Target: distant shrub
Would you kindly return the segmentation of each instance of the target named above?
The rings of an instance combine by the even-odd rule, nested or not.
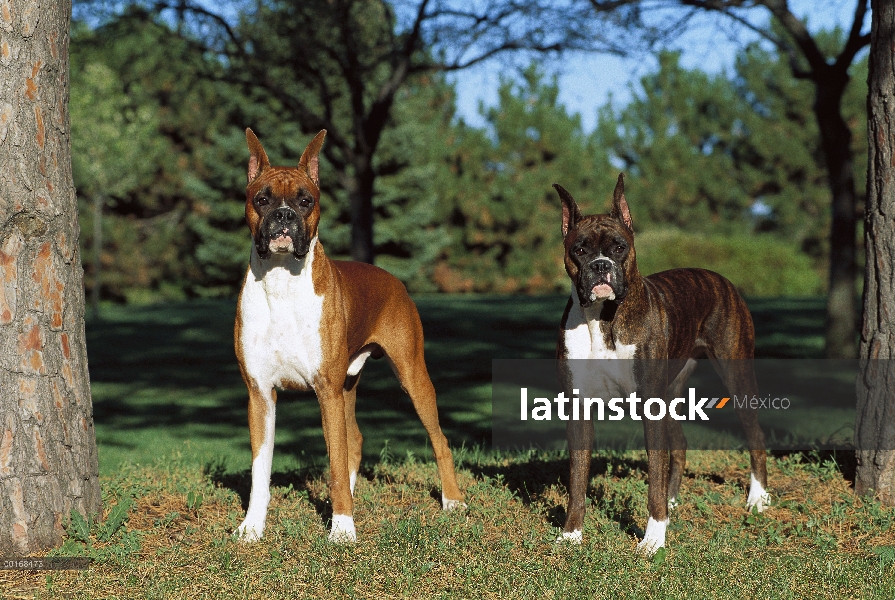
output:
[[[637,262],[641,273],[648,274],[679,267],[701,267],[720,273],[732,281],[744,296],[805,296],[822,294],[825,290],[824,279],[809,257],[800,251],[796,243],[766,234],[737,234],[730,236],[708,236],[688,233],[670,229],[641,232],[636,237]]]

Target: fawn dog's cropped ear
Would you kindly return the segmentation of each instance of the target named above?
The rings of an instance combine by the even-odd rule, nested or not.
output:
[[[570,193],[559,184],[553,184],[561,199],[562,203],[562,220],[561,228],[564,239],[571,229],[582,216],[576,202]]]
[[[260,142],[257,137],[251,129],[247,127],[246,132],[246,138],[250,154],[247,172],[248,184],[253,181],[266,169],[270,167],[268,158]]]
[[[327,131],[322,129],[308,145],[301,156],[298,166],[306,170],[307,174],[314,183],[319,189],[319,153],[322,147]]]
[[[620,173],[617,182],[613,195],[613,203],[610,215],[618,219],[633,233],[633,223],[627,202],[624,193],[624,173]]]

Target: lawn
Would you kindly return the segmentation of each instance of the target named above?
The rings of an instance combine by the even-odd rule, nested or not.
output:
[[[255,545],[235,542],[228,535],[243,517],[248,497],[250,455],[244,391],[232,348],[233,302],[209,301],[140,308],[106,307],[102,320],[88,321],[87,334],[104,500],[104,518],[68,525],[69,537],[55,555],[92,557],[89,570],[47,573],[0,571],[0,584],[9,597],[78,598],[423,598],[895,598],[895,510],[854,494],[849,453],[791,453],[770,458],[769,487],[775,502],[762,516],[744,512],[749,460],[742,452],[690,452],[680,505],[672,515],[667,550],[649,561],[633,554],[646,519],[645,454],[639,451],[597,452],[592,466],[583,546],[553,544],[564,517],[568,463],[563,453],[491,451],[491,358],[551,357],[564,298],[431,296],[417,298],[427,335],[427,361],[437,390],[443,427],[453,447],[468,510],[442,514],[436,474],[421,426],[386,365],[379,361],[364,369],[357,412],[366,441],[355,506],[358,543],[333,546],[325,538],[331,511],[327,497],[326,464],[318,408],[312,394],[283,394],[279,406],[271,507],[265,539]],[[759,357],[819,357],[822,341],[823,301],[807,299],[750,301],[758,332]]]

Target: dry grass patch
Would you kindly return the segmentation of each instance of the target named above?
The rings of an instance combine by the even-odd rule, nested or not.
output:
[[[744,512],[748,475],[746,455],[730,452],[691,452],[680,506],[673,512],[668,551],[649,561],[633,553],[645,516],[645,458],[642,452],[598,454],[594,458],[584,542],[581,546],[554,545],[564,514],[567,460],[561,455],[495,455],[459,451],[459,478],[470,507],[462,512],[442,513],[435,464],[410,457],[366,466],[356,488],[357,544],[335,545],[325,540],[329,509],[326,474],[318,468],[276,474],[265,539],[255,544],[238,543],[229,536],[244,515],[246,474],[203,471],[174,460],[151,467],[130,467],[104,481],[105,519],[91,524],[86,539],[71,529],[64,546],[51,554],[89,556],[94,561],[87,571],[51,572],[0,571],[5,597],[74,598],[474,598],[765,597],[892,598],[895,593],[895,510],[855,495],[839,466],[827,458],[796,455],[771,459],[769,487],[775,502],[762,516]],[[131,501],[126,520],[111,534],[105,528],[118,503]]]

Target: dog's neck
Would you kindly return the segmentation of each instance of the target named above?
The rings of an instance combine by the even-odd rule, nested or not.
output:
[[[571,289],[572,313],[577,315],[568,321],[567,325],[574,327],[578,324],[584,324],[587,328],[592,341],[591,345],[602,339],[604,335],[603,328],[611,326],[611,322],[614,317],[615,308],[611,308],[612,316],[609,318],[604,318],[604,312],[610,310],[610,306],[617,307],[617,305],[614,301],[606,300],[599,302],[595,302],[585,307],[581,305],[575,283],[572,283]],[[601,328],[601,321],[603,325]]]
[[[273,280],[285,278],[311,281],[312,273],[312,266],[315,258],[320,259],[325,256],[321,245],[316,235],[310,242],[308,253],[299,258],[290,253],[271,253],[268,258],[263,259],[259,256],[256,246],[252,246],[250,262],[250,269],[256,281]]]
[[[625,319],[634,316],[642,307],[647,295],[646,285],[636,266],[628,276],[627,294],[620,300],[606,300],[599,302],[595,302],[586,307],[581,306],[575,285],[572,284],[571,293],[573,304],[573,310],[578,310],[583,321],[587,323],[593,337],[612,329],[619,318]]]

